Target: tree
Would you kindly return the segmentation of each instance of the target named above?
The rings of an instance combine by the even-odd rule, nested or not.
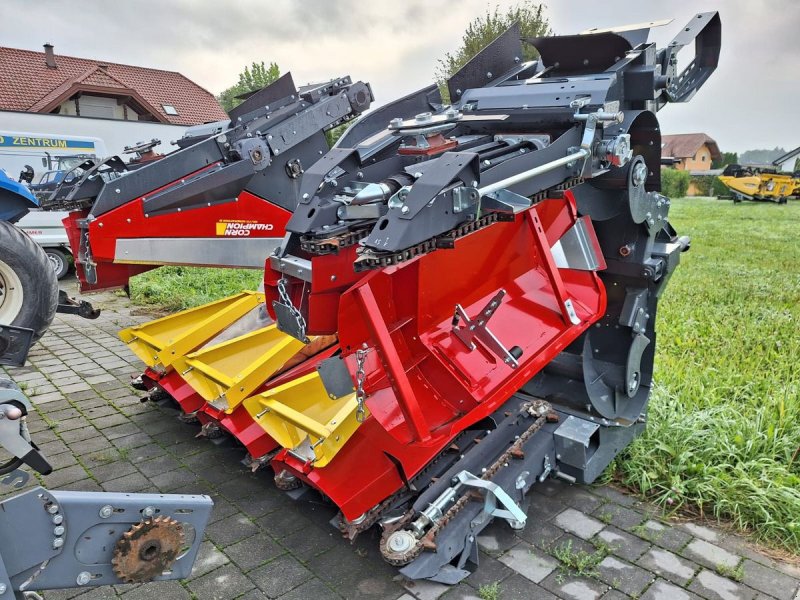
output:
[[[278,65],[273,62],[267,67],[263,61],[260,63],[253,62],[250,67],[245,67],[238,77],[238,83],[226,89],[220,93],[217,99],[225,111],[229,112],[244,100],[236,97],[248,93],[256,91],[277,80],[280,76],[280,70]]]
[[[444,58],[439,60],[436,70],[436,78],[442,88],[447,80],[487,45],[516,22],[520,22],[520,28],[523,39],[553,34],[549,22],[544,13],[545,6],[529,0],[524,0],[520,4],[510,7],[503,13],[498,5],[484,16],[477,17],[468,26],[462,38],[461,46],[453,53],[447,53]],[[525,44],[523,48],[523,59],[527,61],[537,58],[538,53],[531,45]]]
[[[724,152],[720,158],[712,162],[712,168],[716,169],[719,168],[723,168],[730,164],[738,164],[738,154],[735,152]]]

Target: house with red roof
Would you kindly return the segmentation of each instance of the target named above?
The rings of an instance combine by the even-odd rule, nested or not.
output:
[[[225,120],[229,117],[211,93],[178,72],[133,65],[56,54],[54,47],[48,43],[41,52],[0,46],[0,140],[0,167],[11,173],[27,154],[42,154],[41,147],[57,148],[63,137],[75,142],[71,147],[81,146],[80,140],[90,137],[103,141],[94,145],[104,153],[119,154],[128,146],[155,138],[162,141],[157,151],[166,152],[175,148],[169,144],[183,135],[187,127],[204,123]]]
[[[177,72],[68,56],[56,56],[53,45],[45,43],[43,52],[4,47],[0,47],[0,110],[85,117],[154,122],[187,126],[226,119],[227,115],[211,93]]]
[[[712,162],[720,158],[721,154],[716,141],[705,133],[690,133],[686,134],[663,135],[661,153],[663,163],[671,163],[673,167],[680,170],[697,171],[703,171],[711,169]]]

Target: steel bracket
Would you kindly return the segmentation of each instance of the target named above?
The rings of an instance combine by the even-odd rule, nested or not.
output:
[[[484,490],[486,493],[484,507],[484,512],[492,517],[504,518],[514,528],[519,529],[521,524],[523,527],[527,519],[527,515],[511,497],[507,494],[503,488],[490,481],[484,480],[466,471],[462,471],[456,475],[459,482],[466,486]],[[497,507],[499,503],[503,508]]]
[[[471,350],[475,349],[475,339],[477,339],[507,364],[515,369],[519,366],[517,357],[506,348],[487,327],[487,323],[501,304],[506,291],[502,288],[490,300],[477,316],[471,319],[460,304],[456,304],[454,316],[452,322],[452,333]],[[458,325],[462,320],[464,324],[463,328]]]

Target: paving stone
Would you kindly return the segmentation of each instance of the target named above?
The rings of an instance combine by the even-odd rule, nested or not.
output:
[[[632,596],[639,596],[644,589],[653,581],[654,577],[650,572],[645,570],[612,556],[607,556],[600,563],[597,568],[600,579],[612,587]]]
[[[110,481],[114,479],[132,474],[137,472],[136,467],[126,460],[122,460],[91,467],[91,471],[94,478],[101,482]]]
[[[627,531],[636,527],[646,520],[646,516],[640,512],[631,508],[611,503],[608,503],[596,509],[593,514],[599,519],[605,523]]]
[[[731,580],[704,569],[696,577],[689,587],[690,590],[710,600],[751,600],[756,596],[754,591]]]
[[[741,562],[741,558],[721,548],[702,539],[694,539],[685,547],[682,553],[684,556],[712,569],[715,569],[720,566],[733,569]]]
[[[657,545],[675,552],[680,551],[691,539],[691,535],[675,527],[669,527],[663,524],[653,520],[649,520],[641,525],[633,529],[632,533]]]
[[[150,481],[140,473],[136,472],[104,482],[102,485],[105,491],[114,492],[128,492],[126,493],[140,492],[149,489],[151,485]]]
[[[498,556],[519,543],[519,538],[515,535],[515,531],[511,529],[505,521],[500,519],[495,519],[490,525],[485,528],[477,538],[477,541],[480,548],[491,555]]]
[[[184,487],[189,484],[193,484],[197,483],[197,475],[188,469],[182,468],[150,477],[150,482],[163,492],[169,492],[180,487]]]
[[[533,583],[520,575],[514,575],[502,581],[499,587],[500,593],[499,597],[503,600],[558,600],[557,597],[542,587]],[[443,597],[450,600],[449,594]]]
[[[115,412],[92,420],[92,425],[97,428],[104,430],[111,427],[125,423],[129,423],[128,418],[124,415]]]
[[[541,553],[528,544],[522,543],[509,551],[508,553],[500,557],[499,560],[508,567],[535,583],[540,583],[558,567],[558,561],[551,557]]]
[[[563,530],[546,521],[541,521],[535,518],[529,517],[526,523],[526,527],[521,531],[517,531],[516,535],[520,538],[528,542],[541,549],[549,549],[554,541],[563,535]]]
[[[189,590],[198,598],[205,600],[230,600],[249,591],[254,587],[253,582],[232,565],[225,565],[188,583]]]
[[[332,527],[329,526],[324,529],[315,526],[311,526],[292,535],[286,537],[281,540],[281,545],[290,551],[293,555],[301,560],[306,561],[314,556],[326,551],[339,543],[341,539],[341,534]]]
[[[743,583],[755,589],[770,595],[780,600],[792,600],[799,583],[798,581],[773,569],[768,568],[751,560],[745,560],[743,564]]]
[[[253,518],[257,518],[269,514],[283,506],[283,494],[276,490],[272,490],[266,487],[261,495],[241,499],[236,501],[236,504],[244,513]]]
[[[115,377],[107,373],[97,374],[86,378],[86,382],[93,385],[105,382],[114,381]]]
[[[80,381],[76,383],[72,383],[65,385],[62,384],[65,382],[58,380],[54,380],[60,388],[62,393],[69,393],[83,391],[91,389],[88,383]]]
[[[315,557],[308,562],[308,567],[320,578],[337,591],[347,598],[359,599],[366,598],[396,598],[402,595],[404,590],[400,584],[392,579],[398,574],[395,569],[376,557],[373,561],[366,562],[365,557],[357,555],[345,541],[342,545]]]
[[[554,521],[556,525],[569,532],[573,533],[580,538],[588,540],[602,530],[604,526],[601,522],[573,508],[569,508],[555,517]]]
[[[312,578],[313,574],[295,558],[288,555],[283,555],[268,563],[250,572],[249,576],[256,585],[260,589],[271,598],[275,598],[293,589]]]
[[[402,577],[399,580],[403,587],[407,590],[418,600],[436,600],[445,594],[449,590],[449,586],[440,583],[424,580],[412,580]]]
[[[554,593],[560,598],[567,600],[598,600],[608,591],[609,587],[605,584],[597,580],[584,577],[570,576],[565,576],[561,573],[553,573],[542,582],[542,587]]]
[[[68,484],[87,478],[88,474],[84,468],[80,464],[56,470],[54,472],[47,476],[46,481],[47,486],[53,488],[61,488]]]
[[[528,513],[530,517],[528,524],[533,520],[539,522],[549,519],[569,507],[561,496],[547,496],[539,493],[537,484],[528,496],[530,500],[530,507]]]
[[[234,514],[229,517],[208,526],[206,530],[206,535],[219,547],[225,547],[247,538],[259,532],[258,528],[254,523],[244,516],[240,514]]]
[[[590,513],[605,503],[604,500],[582,488],[583,487],[575,485],[573,486],[568,486],[558,497],[567,504],[585,513]]]
[[[113,445],[119,449],[128,450],[147,445],[157,445],[153,439],[145,432],[139,432],[131,435],[127,435],[123,437],[118,437],[112,440]]]
[[[339,598],[343,597],[324,584],[320,579],[312,579],[302,584],[296,588],[279,597],[280,600],[307,600],[312,599],[319,600]],[[261,599],[264,596],[252,596],[253,600],[257,598]],[[247,600],[245,597],[239,600]]]
[[[85,428],[91,428],[89,421],[82,416],[77,416],[79,417],[55,421],[56,430],[61,434],[71,430]]]
[[[137,434],[142,432],[137,425],[129,422],[103,429],[103,434],[110,440]]]
[[[174,458],[166,454],[163,454],[150,460],[137,461],[137,467],[145,476],[153,476],[180,468],[181,464]]]
[[[671,552],[660,548],[652,548],[637,561],[638,565],[655,573],[673,582],[684,586],[694,575],[698,568],[694,563],[682,558]]]
[[[577,553],[582,552],[589,555],[596,553],[597,551],[595,544],[580,538],[570,533],[564,533],[559,539],[552,543],[550,547],[545,549],[549,554],[555,549],[559,549],[573,553]]]
[[[647,590],[641,597],[641,600],[699,600],[698,596],[694,594],[661,579],[657,579]]]
[[[37,406],[47,404],[47,403],[62,400],[64,399],[64,395],[60,392],[50,392],[36,397],[32,399],[33,404]]]
[[[191,596],[187,590],[183,588],[178,581],[158,581],[156,582],[151,582],[127,592],[122,595],[123,600],[152,600],[157,597],[160,600],[191,600]]]
[[[602,596],[600,600],[629,600],[630,596],[619,591],[614,589],[611,589]]]
[[[196,579],[230,562],[229,557],[219,550],[209,541],[203,541],[199,550],[189,579]]]
[[[479,567],[463,581],[477,590],[481,585],[490,585],[496,582],[500,582],[516,572],[498,560],[488,555],[483,554],[479,556]]]
[[[707,527],[694,523],[684,523],[679,526],[686,530],[691,535],[702,539],[709,542],[718,542],[721,536],[719,533]]]
[[[225,549],[225,554],[244,571],[248,571],[256,567],[274,559],[287,551],[267,536],[260,533],[251,537],[231,545]]]
[[[635,561],[651,547],[650,543],[633,535],[611,526],[608,526],[597,534],[594,540],[600,540],[609,547],[612,553],[631,562]]]

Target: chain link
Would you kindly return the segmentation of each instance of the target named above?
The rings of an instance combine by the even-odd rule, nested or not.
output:
[[[363,423],[366,418],[365,402],[366,396],[364,389],[365,373],[364,366],[369,350],[367,347],[356,351],[356,400],[357,402],[356,417],[357,422]]]
[[[278,290],[281,303],[288,307],[290,312],[294,318],[301,338],[306,339],[306,322],[300,310],[295,307],[289,297],[287,289],[287,281],[285,278],[281,278],[278,282]]]

